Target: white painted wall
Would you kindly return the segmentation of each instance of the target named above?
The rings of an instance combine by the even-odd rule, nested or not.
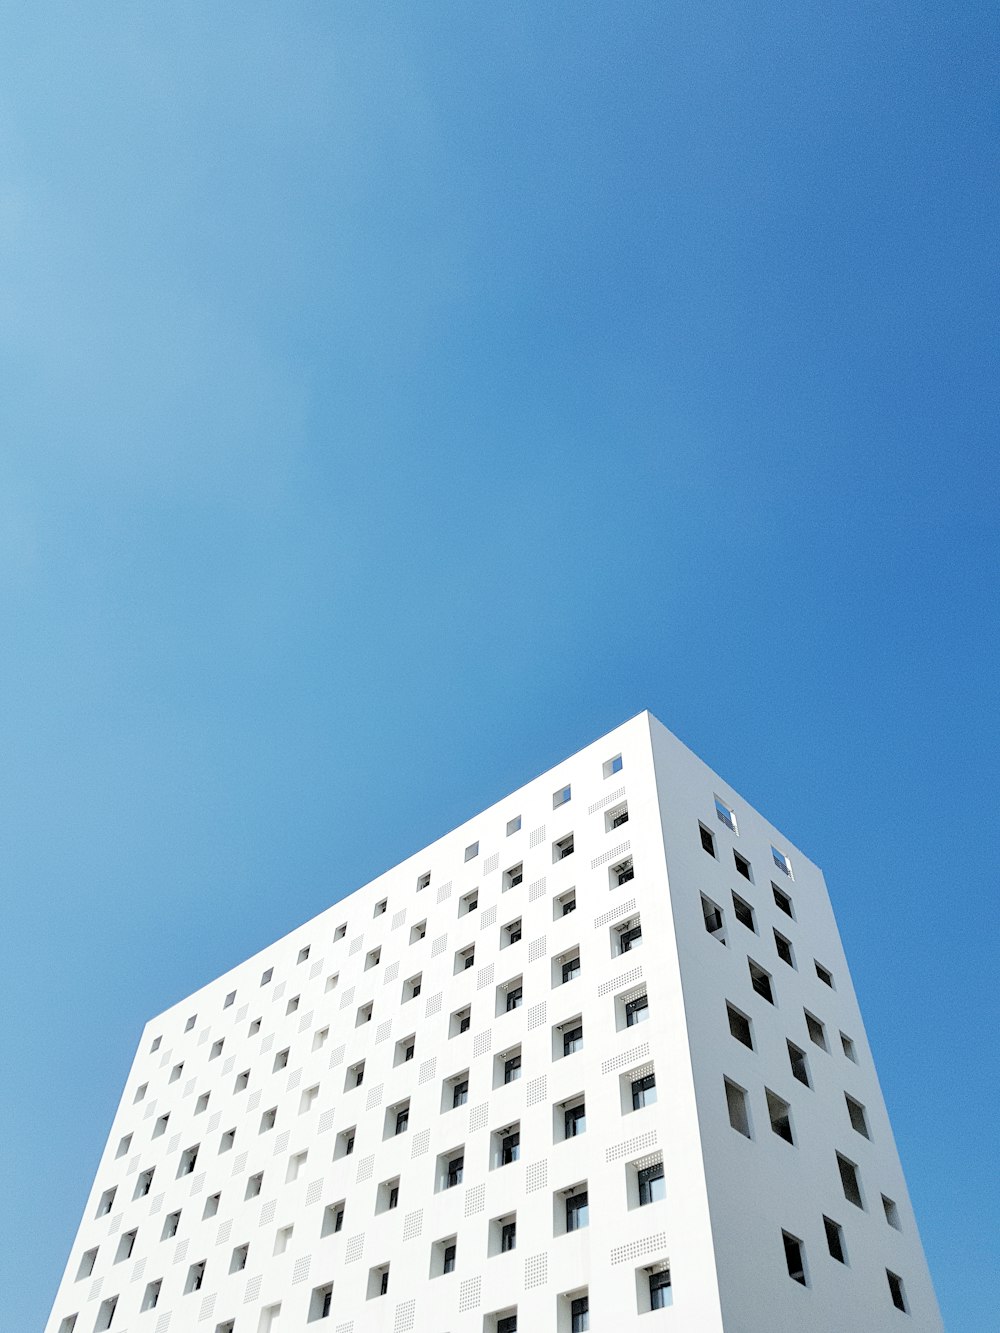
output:
[[[153,1020],[144,1033],[45,1333],[76,1313],[75,1333],[92,1333],[103,1300],[120,1297],[112,1329],[178,1333],[235,1322],[237,1333],[306,1328],[312,1289],[335,1283],[329,1333],[496,1333],[492,1315],[517,1307],[520,1330],[569,1330],[567,1295],[588,1287],[592,1327],[693,1333],[767,1329],[893,1328],[896,1320],[879,1266],[903,1275],[917,1329],[941,1326],[821,877],[792,847],[798,922],[788,924],[801,964],[796,976],[755,943],[778,988],[779,1009],[754,1018],[761,1048],[752,1054],[729,1038],[722,996],[735,987],[744,1010],[753,1005],[743,949],[722,946],[703,931],[698,891],[711,881],[718,901],[734,874],[700,850],[696,822],[714,820],[711,792],[726,793],[717,779],[647,714],[643,713]],[[729,1127],[721,1091],[722,1069],[758,1092],[763,1080],[794,1102],[799,1147],[776,1140],[754,1105],[755,1139],[747,1143]],[[892,1232],[874,1213],[851,1219],[832,1166],[834,1145],[860,1160],[867,1195],[881,1188],[900,1204],[904,1232]],[[645,1208],[629,1207],[628,1165],[656,1151],[663,1154],[667,1197]],[[835,1039],[840,1025],[856,1039],[861,1065],[811,1049],[802,1029],[801,1003],[811,1003]],[[780,1054],[786,1022],[817,1074],[815,1091],[792,1098]],[[784,1226],[806,1239],[811,1286],[804,1290],[788,1279],[774,1233]],[[670,1263],[674,1300],[668,1310],[640,1313],[647,1265]],[[553,1142],[554,1106],[583,1091],[588,1130],[576,1140]],[[657,1104],[623,1113],[622,1074],[653,1063]],[[769,827],[742,805],[740,842],[766,882]],[[591,1223],[583,1231],[562,1235],[563,1189],[588,1181]],[[826,1257],[818,1215],[826,1209],[848,1229],[849,1272]],[[870,1110],[874,1141],[862,1142],[836,1108],[845,1084]],[[516,1121],[520,1127],[521,1160],[491,1170],[490,1134]],[[646,985],[649,1021],[618,1031],[615,998]],[[488,1257],[490,1220],[517,1211],[517,1250]],[[585,1049],[554,1060],[554,1027],[580,1014]],[[438,1157],[464,1146],[463,1185],[436,1193]],[[613,926],[638,912],[643,944],[623,957],[612,956]],[[434,1242],[458,1236],[456,1272],[430,1277]],[[442,1082],[469,1069],[468,1104],[442,1112]],[[496,1058],[520,1045],[522,1078],[494,1088]],[[836,995],[804,972],[814,947],[838,978]],[[523,1006],[497,1015],[497,987],[520,975]],[[388,1108],[409,1098],[407,1133],[384,1139]],[[399,1208],[376,1214],[378,1185],[399,1176]],[[324,1209],[346,1199],[344,1230],[321,1237]],[[562,986],[558,958],[579,945],[582,975]],[[370,1269],[390,1263],[389,1294],[368,1299]],[[608,868],[630,853],[636,878],[612,887]],[[449,1037],[449,1016],[471,1004],[471,1030]],[[180,1154],[200,1142],[196,1172],[177,1179]],[[207,1260],[203,1289],[183,1294],[189,1267]],[[604,814],[627,798],[629,823],[608,831]],[[575,886],[578,910],[555,919],[553,902]],[[115,1263],[120,1235],[139,1229],[131,1258]],[[139,1312],[146,1285],[164,1282],[156,1310]],[[575,853],[554,864],[553,843],[572,831]],[[501,948],[502,927],[519,915],[522,940]],[[475,966],[455,974],[455,953],[475,943]],[[249,1242],[246,1271],[229,1274],[232,1250]],[[414,1060],[395,1064],[397,1042],[414,1034]],[[523,861],[523,882],[504,892],[503,871]],[[93,1275],[77,1280],[81,1256],[98,1247]],[[150,1195],[133,1200],[136,1180],[155,1167]],[[164,1218],[180,1208],[178,1236],[161,1240]],[[353,1154],[334,1155],[347,1128],[356,1128]],[[347,1089],[348,1070],[365,1060],[363,1086]],[[478,888],[476,912],[458,916],[460,899]],[[95,1217],[103,1192],[118,1189],[110,1214]],[[247,1180],[263,1171],[261,1196],[245,1200]],[[403,1002],[404,983],[419,972],[420,995]],[[291,1157],[309,1153],[295,1181],[286,1181]],[[276,1106],[275,1129],[260,1134],[261,1114]],[[553,794],[568,783],[573,799],[554,810]],[[621,752],[623,771],[605,777],[604,763]],[[274,1254],[277,1233],[294,1227],[285,1252]],[[300,1113],[303,1091],[319,1085],[312,1107]],[[204,1217],[206,1198],[221,1194],[217,1215]],[[371,1002],[372,1021],[356,1027],[358,1009]],[[275,1055],[289,1047],[288,1067],[274,1071]],[[221,1136],[233,1127],[236,1143],[220,1153]],[[168,1112],[167,1132],[152,1138],[157,1119]],[[249,1068],[249,1087],[235,1091],[237,1074]],[[411,942],[412,927],[426,918],[426,935]],[[508,837],[507,822],[519,813],[523,827]],[[432,885],[418,894],[417,879],[428,870]]]

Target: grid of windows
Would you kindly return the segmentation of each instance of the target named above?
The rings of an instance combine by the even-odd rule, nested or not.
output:
[[[445,857],[428,848],[418,864],[390,874],[300,931],[262,958],[157,1021],[157,1036],[143,1044],[71,1263],[89,1278],[121,1264],[122,1294],[73,1295],[87,1327],[114,1326],[141,1310],[185,1310],[182,1295],[223,1292],[225,1276],[253,1272],[264,1254],[290,1252],[289,1271],[325,1237],[345,1233],[341,1248],[364,1236],[376,1211],[435,1256],[429,1271],[475,1281],[488,1257],[517,1248],[515,1215],[490,1222],[490,1250],[474,1255],[453,1237],[433,1242],[416,1218],[432,1192],[459,1190],[450,1207],[474,1199],[489,1169],[522,1181],[545,1165],[554,1236],[583,1229],[611,1195],[613,1173],[628,1172],[629,1208],[648,1208],[666,1198],[664,1162],[644,1144],[613,1160],[614,1139],[594,1144],[595,1179],[568,1186],[559,1166],[587,1146],[558,1146],[594,1126],[620,1122],[622,1142],[656,1124],[657,1091],[659,1027],[665,1020],[658,910],[664,891],[641,852],[636,879],[632,851],[644,832],[644,803],[621,784],[636,771],[617,754],[595,772],[517,798],[524,812],[452,837]],[[720,960],[712,1023],[728,1022],[734,1068],[725,1072],[720,1119],[748,1141],[733,1152],[769,1151],[768,1127],[792,1148],[807,1125],[798,1098],[816,1098],[805,1053],[784,1032],[821,1047],[828,1070],[838,1021],[856,1030],[857,1015],[833,1009],[834,974],[815,961],[808,992],[795,992],[799,1023],[789,1023],[793,988],[806,982],[808,871],[754,835],[754,819],[708,792],[691,835],[701,840],[704,882],[690,888],[696,946]],[[338,1275],[315,1271],[281,1296],[281,1322],[325,1320],[338,1312]],[[672,1303],[670,1266],[656,1255],[636,1283],[633,1308],[654,1311]],[[369,1298],[402,1297],[384,1254],[366,1251],[357,1271],[369,1274]],[[551,1119],[540,1137],[528,1119],[493,1129],[487,1107],[503,1096],[503,1116],[545,1100]],[[589,1329],[589,1292],[559,1294],[559,1329]],[[839,1112],[846,1133],[872,1137],[864,1104],[841,1087]],[[801,921],[786,890],[772,883],[770,901],[753,882],[768,853],[802,908]],[[808,1286],[802,1241],[782,1230],[787,1275]],[[845,1199],[864,1209],[859,1166],[836,1153]],[[846,1266],[850,1227],[823,1217],[830,1256]],[[786,1040],[790,1069],[766,1074],[790,1101],[764,1086],[763,1061]],[[240,1205],[251,1199],[265,1245],[233,1221]],[[86,1227],[120,1214],[114,1238],[92,1243]],[[518,1314],[495,1306],[489,1333],[516,1329]],[[892,1304],[908,1309],[902,1278],[885,1268]],[[203,1317],[211,1330],[234,1325],[235,1309]],[[217,1256],[193,1227],[211,1217]],[[841,1032],[842,1054],[857,1066],[857,1045]],[[147,1270],[128,1285],[124,1272],[138,1256]],[[293,1202],[311,1190],[315,1223]],[[862,1069],[846,1065],[870,1106]],[[887,1222],[898,1229],[896,1206],[883,1197]],[[739,957],[739,937],[763,960]],[[254,1327],[278,1306],[252,1311]],[[51,1333],[70,1315],[56,1308]],[[771,968],[778,967],[779,1010]]]

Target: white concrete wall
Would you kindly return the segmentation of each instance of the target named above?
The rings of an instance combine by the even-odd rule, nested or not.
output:
[[[874,1142],[861,1144],[848,1124],[821,1130],[861,1162],[866,1191],[890,1192],[903,1212],[904,1233],[881,1235],[868,1270],[849,1229],[852,1268],[800,1290],[786,1275],[770,1221],[806,1233],[811,1275],[824,1259],[815,1225],[821,1207],[849,1226],[826,1143],[815,1148],[815,1181],[782,1158],[814,1152],[775,1141],[755,1108],[755,1140],[734,1142],[721,1099],[721,1069],[750,1084],[764,1062],[786,1098],[790,1078],[779,1079],[778,1016],[756,1020],[767,1052],[733,1051],[718,997],[739,982],[741,1007],[750,1008],[739,948],[724,948],[703,931],[697,888],[706,882],[696,823],[715,817],[702,789],[706,769],[644,713],[371,883],[147,1024],[45,1333],[57,1333],[75,1313],[75,1333],[92,1333],[103,1300],[120,1297],[111,1329],[170,1333],[235,1324],[236,1333],[305,1328],[313,1288],[334,1282],[332,1313],[315,1327],[338,1333],[495,1333],[492,1315],[517,1308],[520,1330],[569,1330],[567,1293],[589,1290],[591,1327],[694,1333],[761,1328],[759,1309],[783,1319],[768,1328],[890,1328],[871,1319],[879,1263],[903,1275],[917,1324],[933,1299],[821,879],[789,933],[814,929],[838,983],[837,994],[819,995],[804,974],[798,979],[835,1038],[838,1023],[856,1039],[861,1062],[848,1086],[870,1108]],[[641,1209],[629,1194],[629,1164],[660,1152],[667,1196]],[[554,1107],[579,1092],[586,1096],[587,1131],[574,1141],[554,1142]],[[641,1313],[648,1265],[670,1264],[674,1304],[667,1310]],[[563,1189],[587,1180],[591,1223],[581,1232],[562,1234]],[[657,1104],[632,1112],[621,1076],[653,1064]],[[521,1160],[491,1170],[491,1133],[517,1121]],[[615,1000],[646,986],[648,1021],[619,1031]],[[490,1220],[516,1211],[517,1250],[489,1256]],[[438,1155],[464,1147],[463,1185],[435,1193]],[[554,1027],[582,1015],[584,1050],[554,1060]],[[613,928],[638,912],[643,944],[625,956],[613,957]],[[434,1242],[458,1236],[456,1272],[430,1277]],[[516,1045],[521,1047],[522,1079],[494,1088],[495,1061]],[[468,1103],[442,1111],[442,1082],[469,1069]],[[523,980],[523,1006],[497,1015],[497,988],[518,975]],[[384,1139],[389,1108],[409,1098],[407,1133]],[[378,1185],[399,1176],[399,1208],[376,1214]],[[754,1192],[767,1194],[767,1227],[747,1224],[745,1211]],[[325,1208],[346,1199],[343,1231],[321,1236]],[[390,1263],[389,1294],[368,1299],[370,1269]],[[579,945],[582,975],[562,986],[559,958]],[[610,881],[609,865],[632,855],[636,878],[620,887]],[[789,983],[769,957],[783,1016],[794,1014]],[[813,870],[789,847],[794,860],[796,906]],[[812,1097],[833,1109],[836,1079],[824,1073]],[[470,1031],[449,1037],[449,1015],[469,1004]],[[208,1261],[201,1291],[183,1294],[189,1267]],[[196,1172],[177,1178],[181,1153],[200,1142]],[[140,1313],[144,1291],[153,1279],[163,1279],[157,1309]],[[553,902],[575,886],[578,910],[557,919]],[[573,832],[575,853],[554,864],[553,842]],[[114,1262],[121,1234],[139,1230],[130,1259]],[[630,820],[608,831],[605,815],[625,798]],[[475,943],[475,966],[455,974],[455,952]],[[503,926],[519,916],[522,940],[501,948]],[[414,1060],[395,1064],[397,1042],[414,1034]],[[250,1244],[246,1270],[229,1274],[232,1250]],[[523,861],[523,883],[504,892],[504,870]],[[766,876],[763,821],[750,857]],[[356,1128],[354,1153],[338,1157],[336,1146],[347,1128]],[[133,1200],[136,1180],[155,1167],[150,1195]],[[97,1246],[93,1275],[77,1279],[82,1254]],[[166,1216],[182,1210],[176,1238],[160,1239]],[[288,1182],[289,1160],[305,1150],[309,1155],[296,1181]],[[404,982],[420,972],[421,995],[403,1002]],[[347,1089],[348,1071],[364,1059],[363,1086]],[[478,888],[476,912],[459,916],[460,899]],[[247,1180],[263,1171],[261,1196],[245,1200]],[[118,1189],[110,1214],[95,1217],[101,1195]],[[568,783],[573,799],[554,810],[552,794]],[[295,1227],[285,1253],[274,1255],[276,1235]],[[604,763],[621,752],[623,771],[605,777]],[[274,1106],[277,1124],[260,1134],[261,1114]],[[826,1323],[827,1298],[839,1300],[840,1319]],[[314,1104],[301,1113],[302,1093],[318,1084]],[[358,1009],[371,1002],[372,1021],[356,1027]],[[218,1192],[218,1213],[205,1219],[205,1200]],[[274,1071],[275,1055],[288,1047],[288,1067]],[[152,1138],[158,1118],[170,1113],[166,1133]],[[222,1135],[233,1127],[236,1143],[220,1153]],[[412,927],[426,919],[426,935],[411,942]],[[242,1070],[251,1071],[245,1092],[234,1089]],[[517,814],[523,827],[508,837],[506,824]],[[432,885],[418,893],[417,879],[428,870]]]
[[[941,1321],[876,1074],[823,877],[819,869],[653,718],[651,724],[673,914],[677,932],[726,1330],[748,1333],[841,1333],[845,1330],[941,1329]],[[753,1136],[749,1141],[730,1127],[724,1091],[724,1075],[748,1090]],[[765,1099],[765,1086],[791,1105],[794,1147],[771,1131]],[[808,1287],[789,1279],[780,1235],[784,1229],[804,1242]],[[858,1164],[865,1209],[846,1201],[836,1161],[837,1151]],[[725,1005],[728,1000],[752,1019],[755,1048],[752,1052],[730,1035]],[[705,931],[700,899],[702,892],[725,909],[726,946]],[[843,1226],[848,1264],[830,1258],[823,1223],[823,1214]],[[786,1043],[789,1038],[806,1053],[812,1085],[809,1089],[792,1077]],[[774,1006],[751,987],[748,956],[773,976]],[[850,1124],[844,1092],[865,1105],[871,1138],[866,1140]],[[890,1301],[886,1268],[903,1278],[910,1315],[898,1313]],[[733,891],[754,907],[756,934],[735,919],[732,898]],[[803,1011],[807,1010],[825,1026],[828,1052],[811,1041]],[[774,928],[792,942],[796,967],[789,967],[776,953]],[[734,835],[716,815],[715,795],[735,810],[738,834]],[[775,906],[772,882],[793,899],[794,921]],[[902,1230],[887,1224],[881,1194],[897,1202]],[[794,879],[786,877],[772,862],[772,845],[790,857]],[[701,848],[699,821],[714,833],[717,860]],[[751,862],[753,884],[734,868],[734,849]],[[840,1032],[854,1039],[857,1064],[844,1055]],[[835,990],[817,978],[814,959],[832,972]],[[873,928],[886,926],[874,909]]]

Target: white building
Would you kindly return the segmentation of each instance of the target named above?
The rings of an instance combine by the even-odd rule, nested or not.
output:
[[[145,1029],[45,1333],[286,1333],[317,1323],[317,1333],[566,1333],[579,1329],[674,1333],[865,1333],[943,1327],[821,871],[646,712],[641,714],[156,1018]]]

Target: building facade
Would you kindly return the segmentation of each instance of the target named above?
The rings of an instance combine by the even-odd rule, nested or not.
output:
[[[644,712],[151,1021],[145,1028],[45,1333],[284,1333],[316,1326],[317,1333],[580,1333],[587,1329],[653,1333],[869,1333],[943,1327],[822,873],[655,719]]]

